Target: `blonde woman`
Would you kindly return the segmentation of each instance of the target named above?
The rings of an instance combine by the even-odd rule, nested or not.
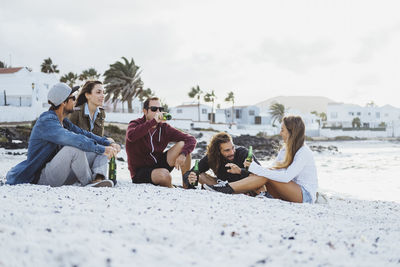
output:
[[[316,199],[316,193],[318,185],[317,172],[314,159],[312,152],[308,146],[304,144],[305,136],[305,128],[303,120],[298,116],[288,116],[283,118],[280,135],[283,137],[284,145],[278,155],[272,168],[264,168],[253,162],[252,163],[244,162],[245,166],[249,166],[249,170],[253,175],[238,181],[231,183],[219,184],[211,186],[203,185],[207,189],[213,191],[231,194],[234,193],[245,193],[257,189],[264,185],[267,187],[267,191],[262,193],[266,197],[279,199],[292,202],[303,203],[314,203]]]

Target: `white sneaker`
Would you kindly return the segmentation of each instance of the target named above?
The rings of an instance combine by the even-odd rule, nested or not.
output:
[[[105,180],[94,180],[90,182],[90,183],[85,186],[87,187],[113,187],[114,185],[112,181],[107,179],[103,179]]]
[[[317,192],[316,195],[316,199],[315,203],[322,204],[328,204],[328,200],[327,198],[324,194]]]
[[[217,187],[222,187],[226,186],[227,183],[228,185],[228,181],[224,181],[219,179],[217,179],[217,184],[213,185]]]

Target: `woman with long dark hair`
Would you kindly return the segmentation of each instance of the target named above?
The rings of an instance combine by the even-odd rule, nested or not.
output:
[[[83,86],[79,94],[75,105],[74,112],[70,115],[70,119],[74,124],[83,129],[94,133],[99,136],[104,136],[104,128],[105,112],[103,108],[104,98],[104,90],[102,82],[98,81],[87,81]]]
[[[288,116],[283,118],[282,122],[280,135],[283,137],[284,145],[278,155],[272,168],[264,168],[253,162],[251,164],[245,161],[244,165],[249,167],[249,171],[254,174],[233,183],[219,184],[212,186],[203,185],[206,189],[224,193],[245,193],[265,185],[268,191],[261,193],[266,197],[279,199],[292,202],[303,203],[314,203],[316,199],[316,193],[318,185],[317,174],[314,158],[312,152],[308,146],[304,144],[305,138],[305,126],[303,120],[298,116]]]

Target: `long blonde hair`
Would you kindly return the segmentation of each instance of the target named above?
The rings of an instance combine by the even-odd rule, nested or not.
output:
[[[289,167],[292,163],[296,153],[304,145],[305,137],[305,126],[303,121],[300,116],[285,116],[282,120],[282,122],[285,126],[289,133],[288,139],[285,145],[286,150],[285,157],[283,162],[277,162],[273,168],[274,169],[280,169]]]

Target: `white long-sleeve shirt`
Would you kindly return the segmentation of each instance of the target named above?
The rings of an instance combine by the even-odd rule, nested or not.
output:
[[[318,183],[317,172],[314,158],[311,150],[307,145],[303,145],[296,153],[294,157],[293,161],[287,168],[283,169],[270,169],[264,168],[259,165],[252,162],[249,168],[249,172],[253,173],[259,176],[262,176],[275,181],[287,183],[293,181],[297,184],[303,186],[310,194],[314,203],[316,199],[316,192],[318,187]],[[276,161],[282,162],[285,157],[286,149],[284,148],[279,151]]]

